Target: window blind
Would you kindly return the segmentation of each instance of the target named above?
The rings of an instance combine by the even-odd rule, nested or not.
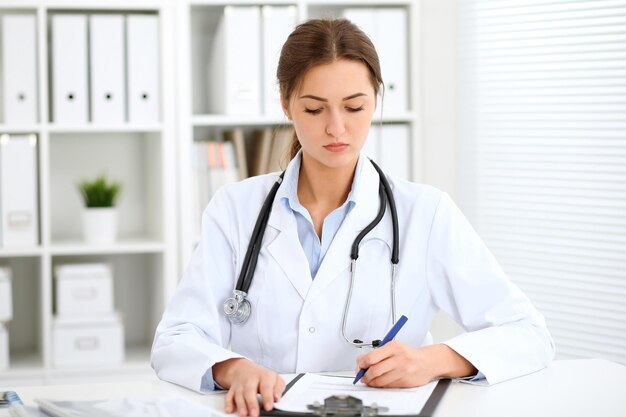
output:
[[[460,205],[512,280],[520,286],[544,315],[555,341],[559,358],[600,357],[626,364],[626,0],[588,1],[564,0],[467,0],[459,3],[459,95]]]

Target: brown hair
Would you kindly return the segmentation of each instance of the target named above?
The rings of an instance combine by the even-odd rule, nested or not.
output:
[[[282,48],[277,69],[277,76],[282,97],[287,104],[293,93],[301,86],[304,76],[308,70],[318,65],[329,64],[340,59],[363,62],[369,70],[370,78],[376,97],[384,86],[381,75],[379,59],[374,46],[365,33],[347,19],[312,19],[297,26],[289,36]],[[301,147],[294,132],[289,158],[293,158]]]

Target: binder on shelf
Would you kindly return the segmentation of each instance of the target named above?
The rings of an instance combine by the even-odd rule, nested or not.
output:
[[[0,138],[0,207],[2,238],[1,244],[6,247],[27,246],[34,246],[38,244],[38,200],[37,195],[38,191],[37,170],[37,135],[12,135],[2,134]]]
[[[384,124],[379,139],[379,159],[381,167],[390,175],[407,180],[411,178],[410,159],[410,127],[406,124]]]
[[[128,122],[133,123],[157,123],[160,119],[160,96],[159,81],[160,77],[159,48],[159,34],[158,19],[156,15],[126,15],[127,51],[126,56],[128,84],[127,100],[128,104]]]
[[[9,365],[9,340],[8,332],[6,328],[3,323],[0,323],[0,370],[4,370],[8,369]]]
[[[98,124],[117,124],[122,123],[126,120],[125,113],[126,93],[125,88],[124,19],[123,15],[90,15],[89,19],[90,29],[90,70],[92,122]]]
[[[295,6],[263,6],[261,11],[262,15],[263,87],[263,113],[267,115],[278,116],[283,116],[280,100],[280,95],[276,72],[282,47],[288,36],[295,27],[297,20],[297,11]]]
[[[10,268],[4,267],[0,267],[0,323],[9,321],[13,318],[12,299],[12,285],[11,281],[12,277]]]
[[[87,52],[87,16],[78,14],[53,14],[51,18],[52,46],[51,56],[52,80],[52,119],[55,123],[66,124],[86,124],[88,120],[88,108],[89,104],[87,74],[88,69]]]
[[[260,46],[259,41],[260,33],[260,8],[256,6],[225,6],[224,11],[217,26],[211,49],[209,63],[209,81],[208,85],[209,109],[211,113],[234,115],[257,115],[261,113],[260,85],[261,81]]]
[[[3,80],[2,91],[3,122],[7,124],[33,124],[37,122],[37,76],[36,19],[35,15],[2,15],[2,67],[1,71]]]
[[[385,124],[382,126],[371,126],[368,138],[362,151],[365,155],[375,161],[387,174],[398,178],[411,179],[410,154],[410,127],[405,124]]]
[[[343,15],[362,29],[368,36],[376,48],[380,61],[382,77],[385,84],[384,100],[383,107],[379,102],[374,120],[379,120],[381,108],[384,115],[402,114],[408,112],[408,86],[407,69],[408,45],[407,14],[405,9],[397,7],[391,8],[346,8]]]

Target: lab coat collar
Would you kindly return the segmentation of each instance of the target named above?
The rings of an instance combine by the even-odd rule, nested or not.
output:
[[[268,245],[267,249],[283,270],[302,298],[311,299],[322,292],[324,288],[341,273],[347,270],[350,264],[350,250],[355,237],[375,218],[379,207],[379,197],[378,193],[379,181],[378,174],[368,159],[364,159],[361,168],[360,178],[353,184],[356,203],[353,209],[349,213],[335,236],[314,280],[312,280],[306,257],[298,239],[296,221],[292,211],[284,200],[287,190],[280,187],[274,202],[272,211],[267,225],[279,231],[275,239]],[[391,241],[390,228],[381,226],[386,221],[386,217],[367,237],[376,236],[387,241]],[[299,166],[294,157],[287,168],[284,178],[288,179]]]

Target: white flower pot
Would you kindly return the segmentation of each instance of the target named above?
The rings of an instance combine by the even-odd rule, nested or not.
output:
[[[83,212],[83,229],[85,241],[89,243],[102,244],[115,242],[117,235],[117,208],[85,208]]]

